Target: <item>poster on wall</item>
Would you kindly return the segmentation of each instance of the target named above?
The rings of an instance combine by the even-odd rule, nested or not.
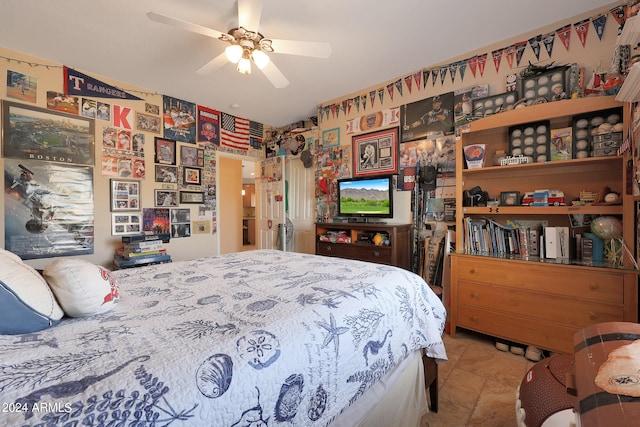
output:
[[[454,92],[449,92],[404,105],[401,109],[401,136],[400,141],[405,142],[423,138],[430,137],[450,135],[454,133]]]
[[[55,112],[28,105],[3,101],[3,157],[11,158],[49,161],[59,163],[74,163],[88,165],[94,165],[94,120],[78,116]]]
[[[9,97],[32,103],[36,103],[37,99],[37,78],[28,75],[13,71],[7,69],[7,97]]]
[[[5,248],[24,259],[30,259],[93,254],[94,248],[94,219],[93,168],[88,166],[75,166],[57,163],[26,160],[5,159],[4,207],[5,211]]]
[[[196,104],[168,96],[163,96],[163,111],[164,137],[170,139],[181,142],[196,143]]]

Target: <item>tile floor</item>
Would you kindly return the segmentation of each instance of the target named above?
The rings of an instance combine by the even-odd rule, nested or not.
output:
[[[519,356],[497,350],[492,337],[458,329],[454,339],[447,334],[443,336],[449,360],[439,366],[439,402],[438,413],[429,413],[423,418],[422,427],[465,427],[469,426],[480,427],[512,427],[517,426],[515,411],[516,390],[525,374],[534,365],[523,356]]]

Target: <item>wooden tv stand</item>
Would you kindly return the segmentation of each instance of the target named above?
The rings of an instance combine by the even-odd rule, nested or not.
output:
[[[338,257],[396,266],[409,270],[411,269],[412,224],[351,223],[316,223],[316,254],[321,255]],[[326,235],[330,232],[344,231],[351,239],[351,243],[334,243],[320,240],[320,236]],[[373,236],[377,233],[384,233],[388,235],[390,244],[379,246],[361,239],[360,238],[368,233]]]

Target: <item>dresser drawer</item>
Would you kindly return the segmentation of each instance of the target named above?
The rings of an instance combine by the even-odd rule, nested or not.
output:
[[[596,323],[618,321],[623,321],[623,305],[597,303],[593,301],[567,297],[563,297],[518,289],[513,287],[507,288],[462,280],[458,283],[458,300],[461,305],[473,306],[477,308],[523,316],[527,316],[579,328]]]
[[[492,312],[468,306],[459,306],[458,326],[502,338],[532,345],[545,349],[565,353],[573,353],[573,335],[581,328],[575,328],[563,325],[559,325],[548,321]]]
[[[575,298],[586,299],[603,303],[616,304],[623,304],[623,292],[624,276],[613,271],[605,271],[595,268],[589,269],[541,263],[495,260],[479,257],[467,257],[459,259],[457,275],[460,280],[479,282]]]
[[[317,242],[316,253],[320,255],[340,257],[383,264],[391,264],[391,247],[387,246],[381,246],[361,244],[341,244],[337,243]]]

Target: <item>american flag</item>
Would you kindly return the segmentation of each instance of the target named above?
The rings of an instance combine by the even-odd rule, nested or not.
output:
[[[221,129],[220,133],[221,137],[221,144],[234,149],[247,150],[249,146],[249,128],[250,121],[247,119],[236,117],[227,113],[221,112]]]

